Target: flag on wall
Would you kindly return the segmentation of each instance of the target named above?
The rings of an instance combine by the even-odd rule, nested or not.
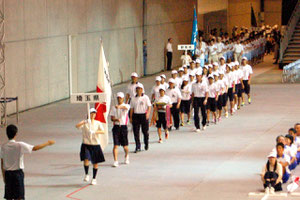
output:
[[[191,44],[195,45],[194,46],[194,50],[192,51],[192,55],[196,54],[195,53],[195,51],[197,44],[196,39],[198,34],[197,19],[196,7],[194,7],[193,23],[192,36],[191,40]]]
[[[108,142],[108,124],[107,119],[109,112],[111,101],[111,93],[112,95],[111,83],[108,68],[108,64],[105,57],[102,40],[101,39],[100,46],[99,64],[98,71],[98,76],[97,87],[96,89],[98,93],[105,93],[107,96],[107,101],[102,103],[97,103],[96,102],[95,107],[97,111],[96,120],[100,121],[103,125],[105,134],[98,134],[98,135],[102,149],[103,149],[107,146]]]
[[[255,15],[254,10],[251,4],[251,26],[253,27],[257,27],[257,23]]]

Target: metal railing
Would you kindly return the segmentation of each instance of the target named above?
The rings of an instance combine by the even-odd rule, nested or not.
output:
[[[282,81],[284,83],[293,83],[300,82],[300,59],[298,59],[298,60],[283,67]]]
[[[294,32],[296,26],[300,17],[300,1],[298,0],[298,1],[292,14],[286,27],[286,30],[280,42],[280,62],[282,61],[283,57],[283,55],[288,46],[289,42],[291,39]]]

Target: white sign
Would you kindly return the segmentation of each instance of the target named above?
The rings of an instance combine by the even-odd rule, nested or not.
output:
[[[70,100],[71,103],[93,103],[106,102],[107,98],[105,93],[76,93],[71,95]]]
[[[194,45],[192,44],[188,44],[184,45],[178,45],[178,50],[194,50]]]

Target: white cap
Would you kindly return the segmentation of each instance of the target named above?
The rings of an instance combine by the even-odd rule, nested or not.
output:
[[[117,95],[117,97],[124,98],[124,93],[122,92],[118,92]]]
[[[202,67],[208,69],[210,67],[208,65],[204,65],[204,67]]]
[[[231,69],[232,69],[232,65],[230,63],[225,65],[227,66]]]
[[[235,61],[235,65],[239,65],[239,62],[237,61]]]
[[[208,67],[211,68],[213,67],[212,64],[209,64]]]
[[[248,60],[247,57],[243,57],[242,60],[246,60],[247,61]]]
[[[214,77],[211,73],[208,77],[208,80],[210,78],[214,79]]]
[[[137,73],[135,72],[134,71],[131,75],[131,77],[139,77]]]
[[[172,74],[177,74],[178,73],[177,70],[172,70]]]
[[[163,90],[166,91],[165,87],[164,86],[160,86],[159,89],[159,90]]]
[[[97,110],[94,108],[90,108],[90,113],[97,113]]]
[[[194,73],[193,71],[189,73],[189,76],[195,76],[195,71]]]
[[[201,71],[197,71],[196,74],[197,76],[202,75],[202,72]]]
[[[271,152],[268,156],[268,158],[272,157],[276,158],[277,157],[277,153],[273,152]]]
[[[183,65],[182,68],[187,68],[187,65]]]
[[[166,78],[165,74],[161,74],[163,75],[160,75],[160,77],[166,79]]]
[[[217,72],[212,73],[213,76],[219,76],[219,73]]]
[[[220,65],[216,62],[213,62],[213,65],[218,66]]]
[[[178,69],[178,72],[183,71],[185,70],[181,67],[181,68]]]
[[[220,59],[224,59],[225,61],[225,57],[223,56],[221,56]]]
[[[175,85],[175,79],[171,78],[170,78],[168,82],[170,83],[174,83]]]
[[[224,72],[223,71],[219,71],[219,75],[222,75],[220,74],[224,75]]]
[[[184,77],[183,80],[184,81],[189,81],[188,77]]]
[[[232,62],[230,63],[232,67],[236,65],[236,63],[234,62]]]
[[[196,63],[199,63],[200,65],[200,59],[196,59]]]
[[[139,83],[137,83],[136,87],[137,88],[135,89],[140,88],[144,89],[143,84]]]
[[[155,78],[156,81],[161,81],[161,77],[160,76],[156,76],[156,80]]]

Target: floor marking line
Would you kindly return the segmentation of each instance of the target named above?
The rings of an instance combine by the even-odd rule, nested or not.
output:
[[[91,185],[89,184],[85,186],[78,189],[73,192],[69,193],[71,194],[66,195],[66,197],[74,200],[80,200],[80,199],[72,197],[71,196],[76,193],[88,187],[89,186]]]

